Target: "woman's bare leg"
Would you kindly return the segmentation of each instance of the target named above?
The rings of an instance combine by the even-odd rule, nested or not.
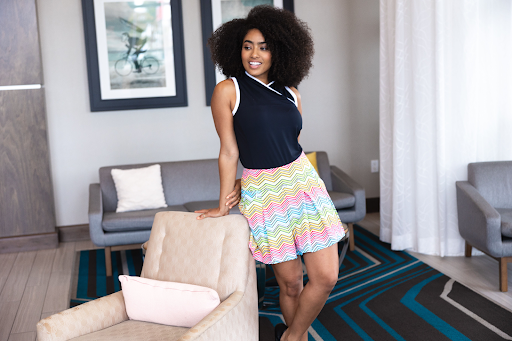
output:
[[[303,341],[305,335],[307,338],[307,330],[312,323],[316,318],[322,309],[337,280],[339,270],[338,263],[337,243],[327,248],[311,253],[306,253],[303,255],[308,274],[309,280],[307,284],[300,294],[297,307],[291,323],[282,338],[283,341]]]
[[[303,275],[302,264],[299,256],[297,259],[277,264],[272,265],[273,270],[280,288],[280,294],[279,298],[281,311],[282,311],[285,321],[288,326],[292,325],[299,301],[299,297],[303,289]],[[298,339],[302,341],[307,341],[307,334],[306,332],[302,339]]]

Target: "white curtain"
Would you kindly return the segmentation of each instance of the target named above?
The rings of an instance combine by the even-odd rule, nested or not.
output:
[[[421,253],[444,256],[463,254],[464,242],[458,232],[455,181],[467,179],[467,163],[481,161],[512,160],[512,0],[380,0],[380,130],[381,240],[391,243],[393,250],[409,249]]]

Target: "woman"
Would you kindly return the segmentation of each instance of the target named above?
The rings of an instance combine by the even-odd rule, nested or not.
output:
[[[338,270],[337,242],[344,236],[344,230],[324,184],[303,152],[298,140],[302,126],[302,111],[300,94],[295,87],[308,74],[314,50],[309,30],[293,13],[267,6],[256,6],[245,19],[235,19],[222,25],[209,40],[214,62],[229,79],[219,83],[214,90],[211,105],[215,126],[221,142],[219,157],[220,187],[220,203],[218,208],[198,211],[199,219],[228,215],[236,189],[236,171],[239,157],[244,167],[241,183],[240,211],[248,220],[251,230],[249,246],[254,258],[273,267],[280,289],[280,305],[286,324],[276,326],[276,340],[307,341],[307,330],[321,310],[337,280]],[[303,288],[302,265],[299,256],[303,256],[310,282]]]

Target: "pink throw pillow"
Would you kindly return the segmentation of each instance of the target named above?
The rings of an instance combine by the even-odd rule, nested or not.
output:
[[[220,299],[218,293],[214,290],[209,288],[183,283],[168,282],[155,280],[134,276],[119,275],[119,280],[121,283],[127,314],[130,319],[182,327],[193,327],[220,304]]]

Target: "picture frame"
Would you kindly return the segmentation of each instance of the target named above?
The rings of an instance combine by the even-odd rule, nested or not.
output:
[[[188,106],[187,96],[182,11],[181,0],[82,0],[82,4],[89,90],[90,108],[92,112],[105,111]]]
[[[214,89],[220,78],[220,74],[216,69],[211,57],[211,53],[207,43],[208,40],[216,28],[222,24],[222,17],[221,0],[200,0],[201,10],[203,49],[205,87],[206,105],[210,106],[211,99]],[[279,3],[278,7],[281,7],[294,13],[294,0],[272,0],[273,4]],[[270,1],[261,1],[262,3],[266,3]],[[238,2],[243,2],[243,0],[238,0]],[[236,0],[231,2],[237,2]]]

